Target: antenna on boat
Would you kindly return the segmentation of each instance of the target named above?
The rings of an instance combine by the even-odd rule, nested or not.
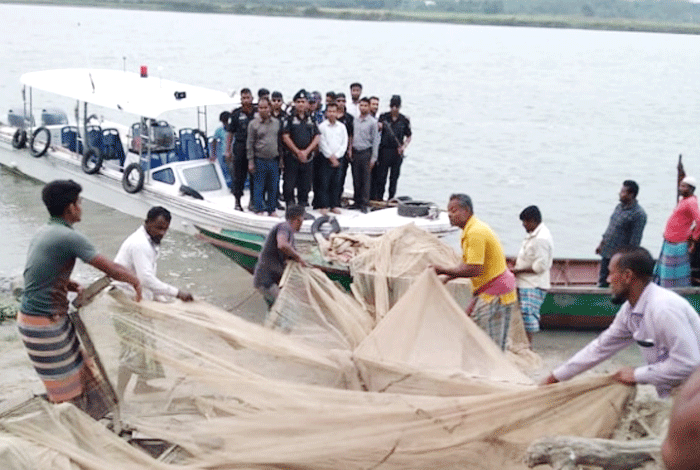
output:
[[[127,60],[126,56],[123,56],[123,71],[126,72],[126,58]]]

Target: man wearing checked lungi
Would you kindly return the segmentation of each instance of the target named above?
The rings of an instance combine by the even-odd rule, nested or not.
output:
[[[550,271],[553,261],[553,241],[550,232],[543,222],[540,210],[537,206],[532,205],[527,207],[521,212],[519,217],[527,233],[519,251],[512,271],[516,278],[518,297],[526,334],[531,346],[534,333],[539,331],[540,309],[550,285]]]
[[[82,213],[80,193],[83,188],[72,180],[57,180],[46,184],[42,191],[42,199],[50,214],[50,221],[38,231],[30,243],[24,274],[24,289],[17,321],[20,336],[28,352],[30,360],[46,388],[49,400],[55,403],[71,402],[97,420],[107,413],[107,400],[102,397],[95,378],[88,366],[73,326],[68,317],[68,291],[82,293],[82,287],[70,278],[77,257],[103,272],[111,278],[131,284],[137,293],[136,300],[141,299],[141,285],[135,274],[100,254],[85,236],[73,230],[73,225],[81,220]]]
[[[690,287],[691,272],[689,252],[693,252],[700,237],[700,212],[697,199],[694,193],[697,184],[694,177],[686,176],[681,182],[678,190],[681,198],[668,220],[663,234],[664,238],[660,256],[655,268],[655,276],[657,283],[663,287]]]
[[[473,286],[473,300],[466,313],[488,334],[501,349],[505,350],[512,311],[517,301],[515,277],[507,267],[503,250],[499,240],[490,227],[478,219],[474,214],[471,198],[465,194],[452,194],[448,204],[448,215],[452,225],[462,228],[461,246],[463,251],[462,262],[455,267],[433,266],[437,275],[445,275],[448,280],[460,277],[470,278]]]

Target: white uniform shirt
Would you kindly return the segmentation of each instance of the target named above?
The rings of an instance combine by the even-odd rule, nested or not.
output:
[[[522,288],[537,288],[545,290],[550,288],[550,271],[553,261],[553,241],[549,230],[542,222],[530,233],[528,233],[523,241],[517,257],[514,269],[533,269],[536,273],[519,273],[516,277],[517,287]]]
[[[346,103],[346,112],[351,115],[355,118],[357,118],[360,116],[359,105],[359,100],[358,103],[354,103],[351,101]]]
[[[700,319],[697,313],[687,301],[676,293],[649,282],[634,308],[627,301],[622,305],[610,327],[565,363],[552,372],[558,380],[566,380],[596,365],[632,343],[637,342],[648,365],[637,367],[634,371],[635,381],[642,384],[651,384],[655,386],[660,397],[668,396],[672,389],[685,381],[700,364]]]
[[[134,272],[141,283],[144,299],[153,300],[164,296],[175,297],[179,293],[177,288],[161,281],[156,276],[157,268],[158,246],[152,241],[143,224],[123,242],[114,260],[115,262],[124,266]],[[115,285],[134,294],[133,288],[128,284],[119,282]]]
[[[333,155],[335,155],[337,159],[343,157],[347,150],[348,144],[348,139],[347,130],[344,124],[338,121],[332,124],[328,120],[324,120],[319,126],[320,138],[319,146],[322,154],[327,158]]]

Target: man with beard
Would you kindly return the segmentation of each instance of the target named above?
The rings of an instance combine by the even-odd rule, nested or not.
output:
[[[549,384],[567,380],[593,367],[634,342],[638,344],[647,365],[635,368],[625,367],[614,373],[613,378],[622,383],[630,385],[639,384],[653,384],[661,398],[668,396],[674,388],[682,384],[700,365],[700,319],[698,314],[686,300],[677,294],[652,282],[654,261],[649,252],[641,247],[627,247],[621,249],[611,258],[608,279],[612,293],[612,302],[622,305],[610,327],[561,366],[555,369],[542,383]]]
[[[123,242],[115,258],[115,262],[124,266],[135,273],[142,286],[143,296],[146,300],[167,301],[175,298],[185,301],[193,301],[192,294],[161,281],[156,277],[157,265],[160,244],[168,229],[171,221],[171,213],[166,209],[157,205],[148,211],[145,222]],[[133,373],[138,377],[134,393],[146,393],[159,390],[147,384],[147,380],[164,377],[162,366],[155,360],[147,356],[143,348],[132,345],[137,344],[146,345],[147,341],[143,330],[150,328],[150,323],[146,319],[125,311],[124,315],[129,317],[132,321],[140,324],[141,328],[135,327],[118,316],[113,317],[116,333],[122,338],[117,383],[117,394],[121,399]],[[116,283],[117,287],[128,293],[134,292],[126,283]]]

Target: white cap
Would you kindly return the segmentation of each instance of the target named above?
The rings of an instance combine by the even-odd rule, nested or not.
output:
[[[697,187],[697,183],[695,178],[691,176],[685,176],[681,182],[682,183],[684,183],[695,188]]]

